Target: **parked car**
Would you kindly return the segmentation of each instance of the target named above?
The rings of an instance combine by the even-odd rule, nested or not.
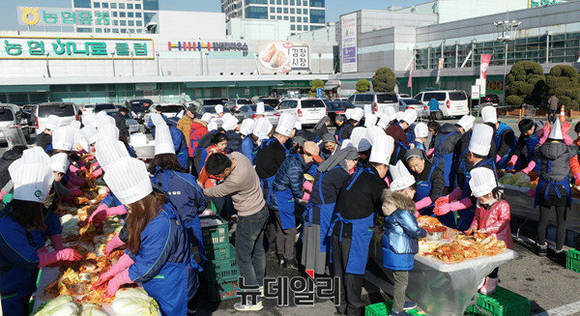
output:
[[[69,124],[73,121],[79,119],[78,113],[79,111],[77,107],[74,103],[64,102],[50,102],[46,103],[42,103],[37,105],[35,113],[36,119],[36,135],[42,132],[47,121],[48,116],[53,115],[60,117],[60,126],[64,126]]]
[[[257,105],[243,105],[237,111],[233,111],[234,115],[240,122],[247,118],[255,118],[256,109]],[[280,114],[272,107],[266,104],[264,108],[265,110],[265,117],[269,120],[272,125],[277,125]]]
[[[140,132],[140,126],[141,126],[138,122],[133,116],[132,113],[127,113],[126,115],[126,119],[125,121],[128,128],[129,134]]]
[[[0,142],[7,143],[6,138],[4,134],[3,129],[17,127],[21,127],[22,130],[27,140],[29,139],[29,132],[28,128],[23,128],[21,121],[21,115],[18,114],[21,112],[18,106],[13,104],[4,104],[0,103]],[[26,118],[24,120],[25,124],[27,124]]]
[[[103,111],[105,111],[107,114],[116,112],[117,108],[114,104],[110,103],[105,103],[101,104],[95,104],[93,112],[96,114],[97,113]]]
[[[153,105],[153,101],[150,99],[132,99],[134,100],[129,100],[125,102],[126,107],[133,112],[134,113],[132,113],[134,117],[139,123],[143,124],[144,120],[145,113],[148,111],[150,106]]]
[[[490,103],[495,105],[499,105],[500,103],[500,98],[498,95],[494,94],[487,94],[486,96],[480,99],[480,103]]]
[[[169,119],[178,120],[182,117],[185,112],[185,107],[183,104],[171,103],[165,103],[163,104],[154,104],[144,116],[144,124],[147,130],[148,128],[147,124],[151,115],[157,111],[159,111]]]
[[[333,101],[348,101],[349,98],[334,98]]]
[[[95,105],[91,104],[88,104],[80,106],[80,109],[82,113],[94,113],[94,109]]]
[[[407,109],[413,109],[417,111],[418,117],[422,117],[425,118],[429,116],[429,108],[420,101],[412,98],[403,98],[399,99],[399,111],[403,111]]]
[[[219,105],[217,104],[226,105],[227,101],[227,99],[221,98],[210,98],[206,99],[202,99],[201,102],[203,106],[214,105]]]
[[[278,105],[280,104],[280,100],[278,98],[270,97],[260,97],[258,100],[261,102],[274,108],[277,109]]]
[[[230,109],[230,110],[235,111],[239,110],[240,107],[244,105],[250,105],[254,103],[249,99],[241,98],[236,98],[229,101],[226,106]]]
[[[21,107],[17,113],[17,118],[19,118],[20,126],[22,130],[26,137],[35,133],[35,120],[36,122],[34,111],[35,113],[35,105],[25,105]]]
[[[334,125],[335,123],[335,119],[337,115],[344,114],[347,108],[348,109],[355,108],[355,106],[349,102],[347,101],[330,101],[332,102],[326,104],[327,106],[327,114],[331,121],[331,124]]]
[[[466,92],[461,90],[441,90],[437,91],[429,91],[421,92],[415,96],[415,99],[420,100],[424,105],[428,106],[428,102],[434,97],[439,103],[439,110],[436,115],[436,119],[441,119],[449,117],[454,117],[469,114],[468,98]]]
[[[297,98],[293,99],[284,99],[279,105],[277,110],[281,113],[286,112],[290,112],[296,114],[300,123],[304,126],[309,125],[315,125],[322,117],[326,116],[327,110],[326,106],[322,99],[314,98]]]
[[[398,105],[398,97],[396,93],[362,93],[360,94],[356,94],[350,97],[349,101],[356,106],[364,109],[366,114],[368,112],[374,113],[378,112],[381,113],[383,112],[383,108],[388,105],[393,106],[397,111]]]

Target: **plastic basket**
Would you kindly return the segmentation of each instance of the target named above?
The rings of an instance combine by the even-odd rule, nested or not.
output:
[[[391,301],[386,301],[388,302],[383,302],[365,306],[365,316],[388,316],[390,313],[392,306],[393,302]],[[426,315],[422,312],[418,310],[420,309],[412,309],[414,310],[407,311],[407,314],[415,316],[424,315]]]
[[[219,282],[215,282],[215,281],[207,283],[208,295],[209,300],[213,302],[217,302],[232,299],[238,297],[237,293],[239,288],[238,281],[239,281],[238,277],[234,277],[236,278],[231,278],[223,280]]]
[[[205,246],[204,253],[208,260],[223,260],[235,258],[235,248],[231,244],[227,243],[222,243],[218,244],[212,244]]]
[[[495,293],[490,296],[486,296],[481,294],[478,295],[477,306],[473,306],[471,309],[471,315],[482,315],[505,316],[529,316],[531,307],[530,302],[528,299],[520,295],[498,286]]]
[[[580,272],[580,251],[575,249],[571,249],[567,252],[566,267],[567,269],[576,272]]]
[[[220,260],[214,260],[207,263],[204,272],[206,277],[208,281],[215,281],[219,282],[222,280],[239,277],[239,272],[238,268],[236,264],[235,257],[230,259]]]
[[[228,223],[220,217],[215,215],[211,215],[209,216],[205,216],[201,217],[201,220],[208,219],[219,219],[222,223],[217,225],[202,227],[202,233],[204,245],[206,248],[208,245],[225,244],[229,243],[229,234]]]

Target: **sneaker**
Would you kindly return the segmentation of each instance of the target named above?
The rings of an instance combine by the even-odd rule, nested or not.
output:
[[[544,245],[537,244],[537,255],[540,256],[546,256],[547,254],[548,247],[547,243],[542,244]]]
[[[277,255],[278,262],[279,266],[287,267],[285,265],[285,260],[281,255]]]
[[[299,270],[298,264],[296,260],[297,259],[291,259],[287,261],[285,265],[285,268],[287,268],[295,270]]]
[[[234,309],[237,311],[242,311],[240,312],[249,311],[259,311],[263,309],[263,305],[261,301],[258,301],[257,304],[253,305],[249,304],[245,305],[239,302],[234,304]]]
[[[405,311],[409,311],[417,308],[417,304],[415,302],[411,301],[405,301],[403,309]]]

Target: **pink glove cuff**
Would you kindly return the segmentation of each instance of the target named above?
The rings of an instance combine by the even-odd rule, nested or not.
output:
[[[61,234],[57,234],[57,235],[50,236],[50,239],[55,250],[61,250],[65,248],[63,243]]]
[[[103,172],[102,168],[100,168],[96,169],[94,172],[93,170],[92,176],[96,178],[102,176]]]
[[[109,282],[107,288],[107,295],[112,296],[113,296],[117,293],[116,292],[120,287],[121,286],[125,284],[133,283],[129,276],[129,274],[128,269],[123,271],[118,274],[112,279]]]
[[[6,192],[1,189],[0,190],[0,200],[5,196]]]
[[[124,245],[126,244],[120,239],[119,234],[116,234],[107,244],[106,249],[105,251],[107,255],[113,251],[115,249]]]
[[[127,210],[124,205],[118,205],[120,206],[112,207],[108,208],[106,212],[107,216],[123,215],[127,214]]]
[[[468,208],[472,206],[472,204],[471,199],[467,198],[462,199],[462,200],[450,203],[449,206],[450,210],[453,211],[463,210]]]
[[[462,193],[463,193],[461,188],[457,187],[448,195],[449,200],[451,201],[455,201],[459,199],[462,195]]]
[[[417,211],[422,209],[432,204],[432,201],[430,197],[428,196],[415,203],[415,207]]]
[[[510,160],[510,164],[511,163],[514,165],[517,163],[518,157],[517,155],[513,155]]]
[[[39,268],[48,266],[57,262],[58,262],[57,256],[57,252],[38,252],[37,250],[37,254],[39,258]]]
[[[498,155],[496,155],[496,163],[500,161],[502,157]]]
[[[530,172],[535,168],[536,164],[536,162],[532,160],[532,161],[529,162],[528,166],[524,169],[521,171],[525,174],[528,175],[529,173]]]
[[[77,171],[81,170],[72,164],[71,163],[69,167],[69,171],[70,171],[74,173],[79,172]]]
[[[116,275],[123,271],[128,269],[130,266],[134,264],[134,261],[129,255],[125,254],[124,255],[120,257],[118,261],[114,264],[108,272],[111,275]]]
[[[427,156],[432,156],[433,152],[434,154],[435,148],[432,148],[427,151]]]
[[[573,141],[567,133],[563,133],[563,138],[565,143],[569,146],[573,144],[574,143]]]
[[[305,192],[303,196],[302,195],[302,200],[307,201],[309,201],[310,195],[309,193]]]
[[[577,181],[580,180],[580,172],[578,173],[576,173],[575,176],[574,176]]]
[[[305,181],[303,184],[303,189],[309,192],[312,192],[313,187],[313,183],[309,182],[310,181]]]

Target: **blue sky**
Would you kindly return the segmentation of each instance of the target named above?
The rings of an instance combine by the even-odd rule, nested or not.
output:
[[[331,22],[336,21],[341,14],[361,9],[385,9],[389,6],[409,6],[420,3],[428,2],[428,0],[388,0],[384,1],[378,0],[326,0],[327,13],[326,20]],[[34,6],[55,7],[70,8],[73,0],[0,0],[0,12],[5,12],[0,20],[0,29],[4,30],[17,29],[16,7],[21,6]],[[160,0],[160,6],[162,10],[181,10],[204,11],[220,11],[220,0]]]

